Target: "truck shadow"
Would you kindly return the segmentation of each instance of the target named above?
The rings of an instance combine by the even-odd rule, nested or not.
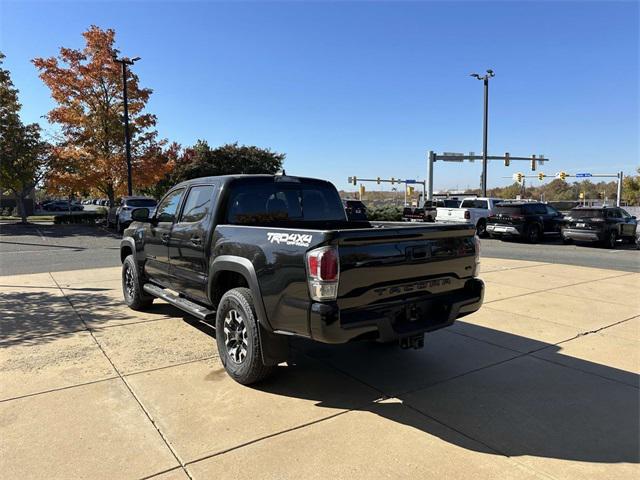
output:
[[[255,388],[265,392],[316,401],[318,406],[369,412],[388,420],[409,426],[453,444],[480,452],[511,456],[532,456],[595,463],[640,463],[639,427],[640,423],[639,376],[635,373],[564,355],[561,347],[491,329],[465,324],[471,327],[464,334],[442,331],[433,335],[442,338],[450,336],[445,350],[436,348],[437,354],[428,351],[435,343],[427,341],[424,351],[406,351],[364,343],[339,346],[326,346],[297,341],[295,349],[298,361],[287,367],[282,367],[279,376]],[[492,338],[496,345],[530,342],[532,349],[528,354],[510,350],[505,358],[486,365],[467,365],[465,372],[459,371],[460,355],[452,346],[469,340],[466,334]],[[359,383],[374,389],[383,398],[393,397],[394,401],[375,401],[356,405],[329,385],[313,385],[314,375],[308,359],[338,370]],[[471,340],[479,348],[485,348],[480,341]],[[308,378],[308,382],[300,382],[300,378]]]

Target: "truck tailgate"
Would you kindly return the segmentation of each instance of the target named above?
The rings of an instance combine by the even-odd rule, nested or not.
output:
[[[441,221],[466,222],[470,220],[465,219],[465,212],[468,210],[465,208],[452,208],[438,207],[437,210],[437,220]]]
[[[338,247],[340,267],[340,274],[337,303],[342,311],[377,306],[386,302],[401,301],[441,294],[464,288],[465,282],[474,275],[476,267],[474,228],[467,224],[453,225],[432,224],[427,226],[406,226],[386,225],[381,228],[337,231],[334,240]]]

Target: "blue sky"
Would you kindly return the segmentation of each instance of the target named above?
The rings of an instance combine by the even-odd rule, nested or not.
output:
[[[143,85],[155,90],[148,109],[157,115],[159,135],[187,145],[202,137],[212,145],[236,141],[270,148],[287,153],[287,173],[325,178],[345,188],[348,175],[417,178],[426,177],[426,151],[482,152],[482,84],[468,75],[491,67],[497,73],[491,84],[489,153],[519,155],[544,154],[552,160],[540,170],[551,174],[560,170],[603,172],[622,170],[630,173],[639,163],[639,51],[639,10],[637,2],[190,2],[38,2],[0,0],[0,48],[7,56],[5,63],[20,91],[24,122],[39,121],[53,105],[30,60],[36,56],[55,56],[60,46],[82,48],[81,32],[92,24],[117,30],[117,45],[125,55],[142,57],[135,67]],[[480,164],[436,164],[434,188],[479,186]],[[501,177],[525,170],[524,163],[507,168],[495,162],[489,169],[489,186],[512,183]]]

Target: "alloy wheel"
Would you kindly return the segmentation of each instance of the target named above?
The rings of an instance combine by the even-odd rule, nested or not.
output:
[[[230,309],[224,319],[224,335],[225,345],[229,356],[234,363],[239,364],[245,360],[248,348],[248,333],[244,318],[236,309]]]

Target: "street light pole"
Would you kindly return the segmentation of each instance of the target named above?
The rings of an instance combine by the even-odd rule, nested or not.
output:
[[[124,111],[125,148],[127,167],[127,187],[128,195],[132,196],[132,175],[131,152],[129,126],[128,103],[127,80],[127,65],[132,65],[141,58],[139,56],[132,59],[125,57],[119,59],[114,55],[113,60],[116,62],[121,64],[122,70],[123,93]]]
[[[488,106],[489,84],[489,79],[495,76],[493,70],[488,69],[483,77],[475,73],[470,75],[479,80],[483,80],[484,88],[484,109],[483,132],[483,147],[482,170],[482,196],[486,197],[487,193],[487,173],[488,139]]]

